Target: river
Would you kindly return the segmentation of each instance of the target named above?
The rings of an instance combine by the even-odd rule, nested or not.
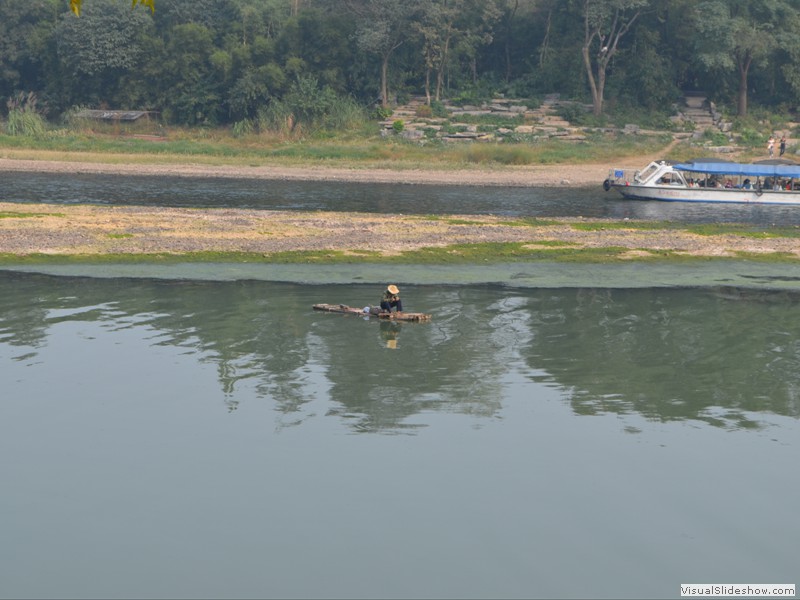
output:
[[[572,217],[662,220],[686,223],[726,222],[753,223],[761,225],[800,225],[800,210],[790,206],[652,202],[623,200],[616,192],[603,192],[600,181],[596,187],[584,188],[558,187],[549,188],[499,187],[333,182],[316,182],[200,177],[163,177],[83,174],[3,172],[0,201],[23,202],[121,204],[168,206],[254,208],[280,210],[319,210],[414,214],[490,214],[533,217]]]
[[[435,269],[406,266],[401,290],[407,309],[433,314],[432,322],[395,324],[310,310],[316,302],[374,303],[382,290],[375,273],[319,269],[274,277],[185,265],[172,272],[98,270],[0,271],[0,453],[0,598],[678,598],[681,583],[797,583],[800,487],[795,471],[800,437],[800,292],[774,278],[769,284],[739,285],[719,271],[687,286],[649,284],[645,276],[602,286],[588,271],[535,280],[536,270],[498,285],[487,275],[444,277]],[[118,179],[115,192],[136,202],[144,181],[135,177],[126,195]],[[312,184],[320,205],[330,202],[324,185]],[[180,180],[182,186],[210,187],[214,182]],[[212,197],[227,204],[226,183]],[[73,202],[91,195],[77,190]]]

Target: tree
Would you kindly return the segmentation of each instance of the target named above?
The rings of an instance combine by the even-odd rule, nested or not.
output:
[[[416,2],[412,0],[346,0],[347,6],[357,20],[357,31],[356,36],[358,47],[367,54],[377,54],[380,58],[380,95],[382,104],[385,108],[389,103],[388,74],[390,61],[394,52],[411,37],[411,23],[417,9]]]
[[[444,73],[450,53],[452,39],[456,32],[455,22],[459,12],[463,8],[457,0],[430,0],[423,4],[420,18],[415,20],[414,26],[421,38],[425,67],[425,93],[428,105],[432,101],[431,88],[431,73],[435,73],[436,77],[434,97],[436,101],[440,101],[444,78]]]
[[[115,94],[120,88],[122,77],[138,67],[142,54],[142,39],[152,24],[150,16],[137,11],[133,12],[116,0],[93,0],[79,19],[63,16],[56,29],[57,53],[62,71],[65,76],[60,100],[78,104],[116,104]]]
[[[460,56],[468,62],[470,70],[472,84],[476,84],[478,77],[478,57],[480,49],[492,42],[494,35],[494,29],[502,14],[499,4],[499,0],[466,0],[465,4],[469,9],[464,11],[460,20],[459,35],[457,39],[457,48]]]
[[[800,97],[800,14],[795,12],[789,14],[785,22],[785,26],[777,35],[777,49],[778,68],[786,83],[787,95],[794,99]]]
[[[789,23],[796,23],[798,10],[782,0],[708,0],[699,4],[694,11],[695,45],[697,59],[703,67],[711,71],[736,71],[738,82],[737,107],[739,116],[746,116],[748,111],[748,81],[750,70],[754,63],[768,61],[771,54],[777,47],[778,33]]]
[[[37,89],[36,85],[42,85],[42,63],[47,61],[49,57],[44,47],[50,41],[54,24],[58,0],[29,0],[25,2],[0,2],[0,98],[7,98],[18,90]]]
[[[609,65],[619,49],[620,40],[627,34],[648,4],[650,0],[580,0],[582,4],[582,14],[584,26],[584,39],[582,47],[582,56],[592,96],[593,111],[595,115],[600,115],[603,111],[605,86]]]
[[[501,6],[502,38],[503,59],[505,67],[504,77],[506,82],[510,82],[513,76],[514,70],[514,58],[513,58],[516,42],[517,21],[521,13],[530,14],[535,8],[539,0],[504,0]]]

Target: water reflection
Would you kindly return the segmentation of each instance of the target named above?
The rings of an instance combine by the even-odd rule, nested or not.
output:
[[[476,422],[503,417],[504,402],[509,399],[508,375],[520,373],[531,382],[529,402],[536,402],[536,385],[558,388],[576,415],[637,414],[654,421],[689,420],[727,429],[757,428],[764,413],[800,417],[800,297],[796,293],[729,289],[693,290],[511,289],[487,286],[405,288],[408,309],[434,313],[434,322],[397,324],[310,311],[313,302],[367,303],[380,291],[368,286],[308,286],[247,281],[215,282],[75,279],[0,273],[0,349],[11,361],[1,363],[4,377],[24,377],[24,366],[38,362],[38,354],[56,336],[73,335],[68,345],[77,354],[88,340],[57,328],[64,323],[93,323],[112,333],[131,331],[151,345],[180,348],[217,372],[220,405],[232,411],[249,402],[268,400],[278,414],[278,427],[298,426],[323,415],[340,419],[355,432],[409,433],[427,425],[429,414],[454,413],[475,416]],[[136,381],[126,386],[135,395]]]
[[[567,305],[561,294],[533,299],[531,309],[537,334],[528,351],[527,363],[546,372],[532,378],[568,390],[569,401],[577,414],[638,413],[649,419],[661,421],[694,420],[726,428],[758,427],[758,413],[768,412],[795,417],[800,417],[800,331],[797,318],[800,314],[797,294],[785,292],[762,292],[727,289],[701,290],[579,290]]]

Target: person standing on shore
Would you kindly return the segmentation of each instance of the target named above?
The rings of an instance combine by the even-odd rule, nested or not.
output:
[[[768,154],[771,159],[774,155],[775,138],[771,134],[768,140]]]
[[[395,285],[388,285],[380,304],[381,309],[390,313],[394,307],[399,314],[403,311],[402,304],[399,294],[399,288]]]
[[[786,148],[786,141],[785,136],[782,136],[780,140],[779,151],[779,156],[783,156],[785,152]]]

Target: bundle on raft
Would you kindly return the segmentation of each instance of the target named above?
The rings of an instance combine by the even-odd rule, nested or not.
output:
[[[401,321],[414,321],[418,322],[431,320],[431,315],[423,313],[401,312],[400,313],[383,311],[378,307],[373,307],[357,308],[342,304],[316,304],[312,306],[314,310],[337,313],[351,314],[382,319]]]

